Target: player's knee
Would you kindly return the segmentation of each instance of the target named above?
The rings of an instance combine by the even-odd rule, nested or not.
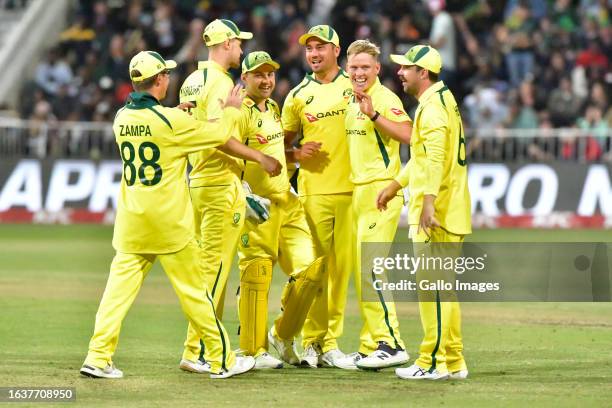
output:
[[[242,269],[240,279],[241,283],[261,284],[265,284],[271,281],[273,265],[271,259],[259,258],[248,262]]]
[[[302,279],[314,282],[320,282],[324,276],[326,263],[326,257],[322,256],[314,260],[310,265],[300,272],[293,276],[295,280],[300,280]]]

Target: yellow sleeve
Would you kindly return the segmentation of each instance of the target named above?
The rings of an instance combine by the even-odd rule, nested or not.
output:
[[[446,147],[448,124],[448,115],[442,106],[436,104],[432,104],[424,107],[420,117],[421,119],[419,134],[423,139],[423,143],[425,148],[427,176],[425,178],[426,182],[423,192],[426,195],[438,195],[443,174],[447,145]]]
[[[227,107],[222,112],[222,119],[216,122],[198,121],[188,114],[178,109],[171,109],[172,125],[174,133],[174,143],[182,147],[184,152],[188,154],[198,151],[211,148],[215,148],[226,143],[230,136],[236,122],[239,118],[240,111],[232,107]]]
[[[396,181],[403,187],[404,187],[408,186],[409,182],[410,174],[410,169],[412,161],[413,160],[409,160],[409,161],[406,165],[395,178],[395,182]]]
[[[385,98],[383,103],[384,105],[379,113],[387,119],[396,122],[413,122],[409,116],[405,111],[402,103],[400,99],[397,95],[392,92],[388,92]]]
[[[296,110],[295,100],[292,93],[290,92],[285,99],[282,111],[281,118],[283,129],[287,131],[296,132],[300,129],[301,122],[299,114]]]
[[[246,143],[249,134],[250,126],[250,122],[251,112],[249,108],[243,106],[243,107],[240,111],[240,115],[237,122],[236,126],[236,130],[238,134],[238,138],[242,143]]]

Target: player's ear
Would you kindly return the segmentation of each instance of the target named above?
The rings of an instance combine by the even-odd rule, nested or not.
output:
[[[162,83],[162,78],[163,74],[156,74],[155,81],[154,83],[155,87],[160,87]]]
[[[242,73],[240,77],[241,81],[244,83],[246,83],[246,73]]]
[[[376,74],[378,75],[380,72],[381,66],[380,62],[377,61],[375,66]]]
[[[335,50],[334,48],[334,53],[336,57],[339,57],[341,49],[339,46],[334,46]]]

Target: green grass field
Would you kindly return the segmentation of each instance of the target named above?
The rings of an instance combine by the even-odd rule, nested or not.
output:
[[[125,320],[115,361],[126,374],[124,380],[106,381],[83,378],[77,373],[86,353],[98,303],[104,287],[113,253],[111,246],[112,228],[96,226],[44,226],[0,225],[0,386],[41,386],[76,387],[79,406],[280,406],[336,407],[423,406],[610,406],[612,394],[612,303],[472,303],[463,305],[465,352],[470,370],[470,380],[462,382],[408,382],[397,379],[391,369],[378,372],[350,372],[332,369],[288,369],[251,373],[226,381],[214,381],[205,376],[184,373],[177,369],[187,324],[169,282],[158,265],[151,271],[135,304]],[[610,241],[610,232],[497,230],[476,232],[472,241]],[[415,303],[398,304],[402,334],[411,356],[415,356],[422,333]],[[354,292],[349,292],[345,333],[340,346],[346,352],[356,351],[360,319]],[[237,321],[235,299],[228,297],[224,321],[232,336],[233,348],[237,347]],[[270,318],[276,315],[284,277],[280,271],[276,274],[270,297]],[[227,293],[235,293],[238,275],[234,272]],[[403,239],[406,231],[400,231],[397,239]]]

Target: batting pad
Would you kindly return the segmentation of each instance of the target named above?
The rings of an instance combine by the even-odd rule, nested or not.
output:
[[[291,276],[283,291],[281,301],[283,312],[275,321],[275,327],[278,337],[285,340],[291,340],[299,334],[306,319],[309,310],[315,297],[321,288],[321,280],[324,275],[325,265],[325,257],[321,257],[317,259],[305,269]]]
[[[271,282],[273,265],[270,259],[259,258],[248,263],[242,272],[240,282],[239,312],[240,328],[240,347],[246,355],[254,355],[261,349],[267,350],[267,324],[268,302],[268,294]]]

